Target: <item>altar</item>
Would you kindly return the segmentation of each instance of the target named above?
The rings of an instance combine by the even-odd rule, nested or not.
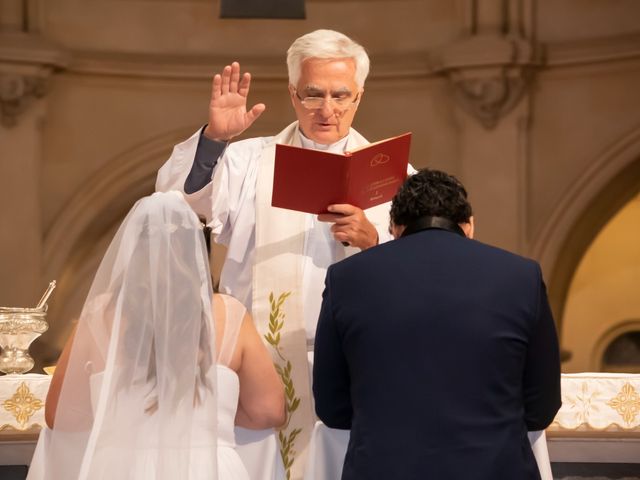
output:
[[[605,373],[562,374],[562,406],[551,425],[546,430],[548,451],[552,462],[554,478],[591,478],[640,479],[640,375]]]
[[[40,430],[45,425],[44,414],[44,407],[51,375],[30,374],[16,374],[0,376],[0,477],[4,480],[19,480],[24,479],[33,454]]]
[[[640,375],[604,373],[562,374],[562,406],[553,422],[545,431],[548,454],[554,479],[626,479],[640,479]],[[25,478],[40,430],[44,425],[44,405],[51,376],[38,374],[0,375],[0,477],[4,480],[21,480]],[[311,458],[306,480],[338,480],[348,440],[348,431],[331,430],[319,423],[314,434]]]
[[[41,431],[46,435],[50,434],[44,418],[44,407],[47,393],[52,377],[48,375],[30,374],[0,376],[0,480],[25,480]],[[278,456],[278,446],[276,436],[272,429],[257,431],[236,427],[236,436],[237,450],[253,480],[279,480],[284,477],[284,470]],[[35,478],[43,478],[43,473],[39,472]]]
[[[640,479],[640,375],[605,373],[582,373],[578,374],[562,374],[561,382],[562,406],[551,425],[543,432],[530,432],[529,437],[543,480],[561,479],[565,480],[610,479],[625,480]],[[310,453],[305,480],[336,480],[340,478],[344,457],[349,439],[349,431],[331,429],[318,422],[314,428]]]

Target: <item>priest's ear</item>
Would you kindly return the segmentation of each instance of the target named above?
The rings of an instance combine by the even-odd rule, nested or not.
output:
[[[296,107],[295,100],[296,91],[296,87],[291,84],[289,84],[288,87],[289,92],[291,101],[294,108]]]
[[[473,239],[474,235],[474,217],[470,216],[468,222],[460,223],[459,225],[467,238]]]
[[[357,102],[355,107],[357,108],[359,105],[361,101],[364,94],[364,88],[361,88],[358,93],[357,96],[358,94]]]

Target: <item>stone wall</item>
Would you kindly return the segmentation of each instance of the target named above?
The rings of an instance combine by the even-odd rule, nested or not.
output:
[[[640,4],[634,0],[585,1],[519,0],[386,0],[306,0],[307,20],[219,20],[216,0],[0,0],[0,196],[0,266],[0,305],[33,305],[52,278],[59,282],[50,302],[51,330],[33,346],[44,363],[54,361],[80,307],[96,266],[120,220],[136,199],[152,191],[156,172],[175,144],[205,123],[211,75],[235,59],[254,75],[250,102],[266,102],[267,110],[248,135],[273,134],[294,118],[287,95],[284,53],[295,37],[317,28],[336,28],[363,43],[371,55],[372,69],[354,126],[373,140],[413,130],[412,162],[416,167],[431,166],[457,174],[468,187],[475,210],[478,239],[539,259],[545,274],[557,319],[561,323],[571,279],[585,251],[604,224],[640,190]]]

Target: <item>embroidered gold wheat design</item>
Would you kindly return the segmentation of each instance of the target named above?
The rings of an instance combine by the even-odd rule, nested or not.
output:
[[[287,420],[284,426],[280,430],[278,434],[280,443],[280,451],[286,474],[287,480],[289,480],[291,475],[290,470],[295,458],[295,440],[302,430],[297,428],[287,432],[293,414],[297,409],[300,403],[300,398],[296,396],[295,388],[292,378],[292,366],[291,361],[286,358],[283,352],[280,344],[281,338],[281,331],[284,325],[285,318],[285,314],[282,308],[285,300],[291,295],[291,292],[285,292],[279,295],[277,301],[272,291],[269,296],[270,308],[269,331],[264,337],[268,344],[274,349],[281,361],[282,362],[273,362],[285,388]]]

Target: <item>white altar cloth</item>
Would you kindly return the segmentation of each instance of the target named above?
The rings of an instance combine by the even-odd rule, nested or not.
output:
[[[600,432],[617,433],[623,434],[632,433],[640,434],[640,374],[604,373],[606,372],[563,374],[561,378],[562,406],[549,428],[550,431]]]
[[[0,376],[0,444],[4,455],[0,455],[0,464],[29,464],[25,457],[31,460],[29,479],[42,479],[44,475],[41,470],[44,454],[50,431],[46,426],[44,418],[44,408],[47,393],[52,376],[30,373],[26,374]],[[277,436],[273,429],[258,431],[235,427],[237,450],[249,472],[251,480],[283,480],[285,476],[278,445]],[[29,453],[34,436],[41,432],[32,459]],[[28,434],[22,441],[18,438],[21,433]]]
[[[562,395],[563,405],[545,434],[530,435],[530,440],[544,480],[552,479],[545,436],[549,436],[549,449],[553,462],[581,462],[588,461],[607,462],[640,463],[640,393],[640,375],[601,373],[562,374]],[[16,433],[26,437],[21,443],[29,443],[44,421],[43,414],[45,408],[38,408],[38,402],[44,403],[50,379],[46,375],[27,374],[0,377],[0,385],[4,400],[11,399],[3,413],[2,424],[6,430],[0,433],[0,446],[5,450],[15,448]],[[305,480],[339,480],[349,437],[349,431],[330,429],[319,421],[313,430],[309,460],[305,474]],[[252,480],[281,480],[285,478],[275,434],[270,431],[255,431],[236,428],[238,452],[248,467]],[[33,413],[26,421],[18,421],[17,413],[23,411]],[[25,455],[21,450],[20,461],[6,459],[2,464],[25,464],[22,459]],[[2,442],[2,434],[11,433],[11,442]],[[35,462],[32,467],[33,479],[38,479]],[[39,443],[44,442],[45,433],[39,438]],[[20,417],[25,420],[26,414]]]
[[[304,480],[336,480],[341,478],[343,464],[349,440],[350,432],[346,430],[333,429],[326,426],[319,420],[315,425],[312,435],[309,459],[305,472]],[[543,431],[529,432],[529,438],[541,475],[541,480],[553,480],[544,430]]]

